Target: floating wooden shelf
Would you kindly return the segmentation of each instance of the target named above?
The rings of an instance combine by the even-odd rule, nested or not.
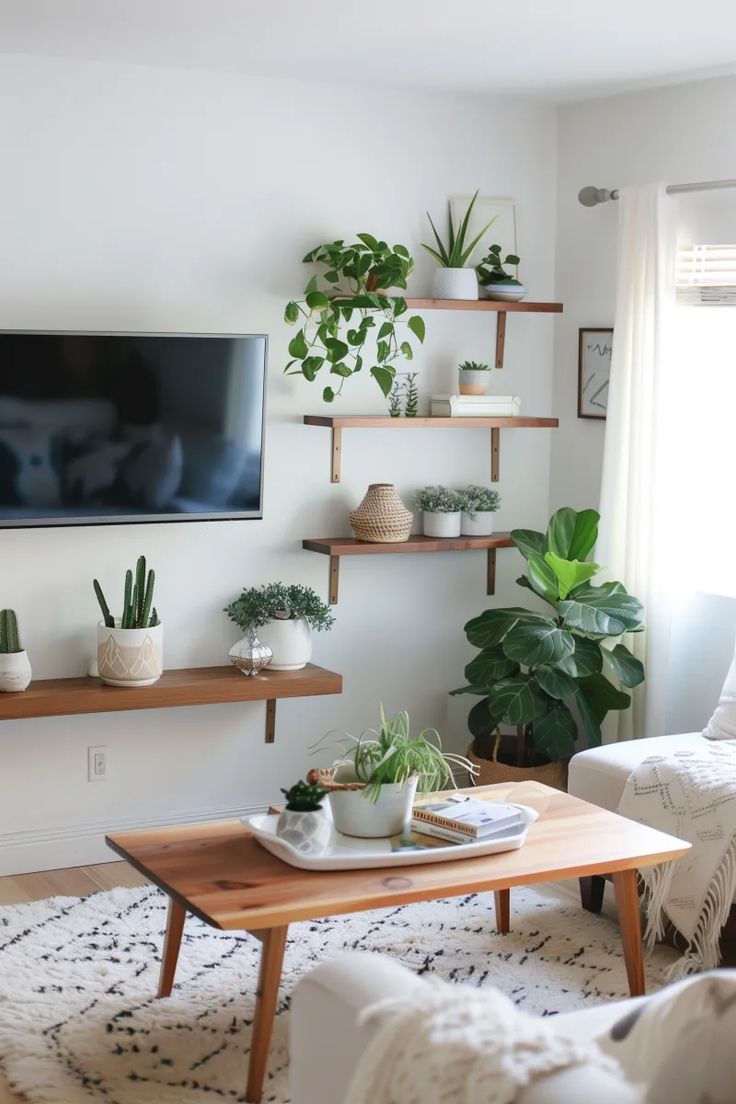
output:
[[[329,604],[336,604],[338,600],[339,570],[340,558],[344,556],[448,552],[481,549],[487,550],[487,594],[495,593],[496,549],[514,546],[509,533],[498,533],[488,536],[445,538],[433,538],[420,535],[412,535],[407,542],[387,543],[376,543],[361,541],[354,538],[303,539],[304,549],[330,556],[329,581]]]
[[[0,694],[0,720],[4,720],[216,704],[237,702],[266,701],[266,743],[273,743],[275,736],[275,708],[277,699],[342,693],[342,675],[309,663],[304,669],[293,671],[265,671],[253,677],[244,676],[232,666],[184,669],[165,671],[160,680],[152,686],[127,688],[106,685],[99,678],[87,677],[34,681],[25,692]]]
[[[342,430],[348,428],[415,429],[491,429],[491,480],[496,483],[500,477],[500,430],[516,428],[556,428],[559,424],[558,418],[528,417],[417,417],[413,418],[381,416],[336,416],[304,415],[304,424],[331,428],[332,435],[331,466],[331,483],[339,483],[341,471]]]

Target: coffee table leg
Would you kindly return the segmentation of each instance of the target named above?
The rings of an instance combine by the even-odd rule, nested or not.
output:
[[[185,908],[176,900],[170,897],[166,930],[163,949],[157,997],[168,997],[171,993],[173,986],[186,914]]]
[[[497,931],[501,934],[507,934],[510,930],[510,889],[501,889],[494,892],[494,898],[496,925]]]
[[[645,994],[645,981],[639,901],[636,870],[625,870],[612,874],[629,988],[631,997]]]
[[[245,1099],[248,1104],[258,1104],[261,1099],[276,1008],[288,926],[269,929],[257,935],[262,941],[262,948],[255,1013],[253,1025],[251,1050]]]

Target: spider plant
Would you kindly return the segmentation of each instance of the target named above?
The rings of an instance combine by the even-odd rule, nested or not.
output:
[[[464,770],[471,776],[477,773],[476,769],[465,757],[443,751],[439,734],[435,729],[425,729],[411,737],[408,711],[400,711],[394,718],[387,718],[381,705],[381,721],[379,730],[367,729],[358,738],[346,732],[342,734],[329,733],[309,750],[315,753],[330,746],[341,756],[333,765],[353,772],[357,781],[365,783],[364,796],[374,804],[378,799],[381,785],[402,784],[417,776],[419,792],[433,792],[447,788],[457,788],[454,776],[455,771]],[[340,735],[334,743],[327,742],[333,735]]]
[[[446,246],[442,240],[428,211],[426,212],[437,244],[437,249],[422,243],[422,247],[434,258],[441,267],[450,268],[464,268],[470,256],[485,233],[496,220],[497,215],[489,221],[473,239],[470,243],[466,244],[469,222],[478,194],[476,190],[469,204],[459,228],[456,233],[453,223],[451,211],[448,210],[448,238]]]

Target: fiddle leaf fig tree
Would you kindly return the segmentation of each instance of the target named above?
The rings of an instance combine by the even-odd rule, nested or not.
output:
[[[404,297],[387,295],[389,288],[405,289],[415,263],[404,245],[391,245],[363,232],[354,243],[347,245],[341,240],[317,246],[303,258],[304,262],[322,264],[325,268],[321,278],[313,276],[306,285],[303,299],[288,302],[284,314],[285,322],[299,327],[288,348],[290,359],[284,371],[290,375],[301,375],[312,383],[319,373],[332,377],[323,390],[323,400],[330,403],[340,394],[346,380],[367,367],[385,397],[392,391],[398,365],[413,358],[413,347],[408,339],[410,334],[422,344],[425,334],[425,322],[418,314],[406,318],[408,307]]]
[[[599,516],[595,510],[575,511],[567,506],[554,514],[545,533],[529,530],[513,530],[510,537],[526,561],[526,572],[516,582],[537,595],[551,608],[545,612],[516,607],[487,610],[464,625],[468,641],[481,650],[464,670],[469,684],[451,693],[477,695],[481,699],[470,711],[468,723],[480,753],[500,724],[525,726],[532,752],[551,760],[572,756],[578,732],[577,713],[588,743],[595,746],[601,742],[601,724],[608,711],[627,709],[632,698],[620,687],[633,688],[644,680],[643,665],[617,637],[644,629],[642,604],[618,582],[591,584],[600,567],[587,559],[597,540]]]

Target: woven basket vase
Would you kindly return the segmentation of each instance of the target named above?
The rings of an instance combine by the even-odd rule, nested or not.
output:
[[[494,746],[492,760],[477,757],[470,746],[466,754],[471,763],[478,768],[478,773],[473,780],[476,786],[528,781],[535,781],[562,791],[567,790],[567,762],[559,760],[538,766],[517,767],[498,761],[498,751],[500,739],[497,739]]]
[[[392,484],[371,484],[361,503],[350,515],[351,526],[357,539],[374,543],[398,543],[407,541],[410,535],[413,517],[412,512],[406,508]]]

